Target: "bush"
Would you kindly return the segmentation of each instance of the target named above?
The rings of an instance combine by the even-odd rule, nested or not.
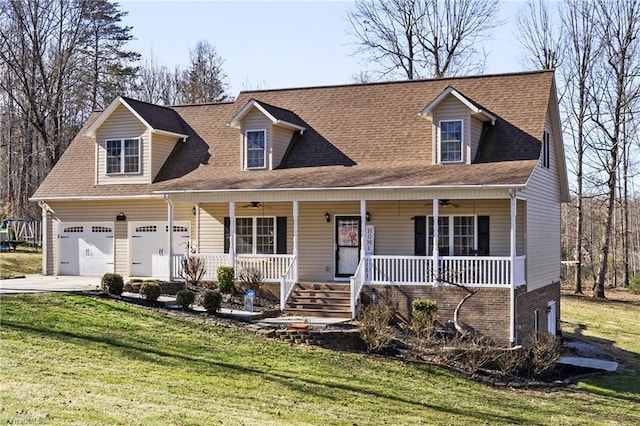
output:
[[[155,301],[159,298],[161,294],[161,290],[160,286],[157,282],[153,281],[144,281],[140,288],[140,293],[144,296],[146,300],[151,301]]]
[[[231,293],[233,290],[234,284],[233,286],[234,280],[235,272],[233,267],[225,266],[220,266],[217,270],[217,276],[218,284],[219,288],[222,293]]]
[[[429,313],[433,315],[437,312],[438,308],[437,309],[437,304],[435,301],[427,299],[415,299],[412,303],[412,313],[415,314],[418,312],[422,312]]]
[[[545,332],[538,332],[534,337],[531,345],[528,349],[529,354],[528,359],[529,364],[528,368],[531,376],[535,377],[542,376],[554,369],[559,358],[560,358],[562,346],[560,340],[555,336]]]
[[[420,339],[430,340],[433,338],[435,330],[434,322],[437,314],[437,305],[435,301],[426,299],[417,299],[412,302],[412,308],[411,329],[415,335]]]
[[[110,294],[118,295],[122,294],[124,288],[124,284],[122,276],[118,274],[111,273],[107,273],[103,275],[101,282],[102,290]]]
[[[364,309],[360,325],[360,334],[367,347],[368,351],[373,352],[380,352],[386,348],[390,342],[393,336],[389,328],[389,324],[393,318],[393,311],[386,305],[379,304],[369,306]]]
[[[193,291],[189,290],[182,290],[177,293],[176,298],[176,303],[184,309],[190,308],[188,307],[193,304],[195,300],[195,294]]]
[[[180,272],[183,279],[189,284],[197,288],[202,278],[206,273],[206,269],[205,262],[204,258],[189,255],[181,259],[181,267]]]
[[[628,289],[630,293],[636,294],[640,294],[640,274],[636,274],[630,278],[629,285]]]
[[[124,287],[123,291],[125,292],[134,293],[140,293],[141,281],[142,280],[138,281],[131,280],[125,284]]]
[[[208,290],[203,293],[202,299],[202,305],[209,314],[213,314],[219,311],[221,307],[222,299],[222,295],[218,291]]]
[[[242,284],[242,291],[245,292],[248,290],[253,290],[257,297],[260,293],[260,290],[263,284],[262,273],[258,268],[254,267],[249,267],[242,270],[239,276],[239,278]]]

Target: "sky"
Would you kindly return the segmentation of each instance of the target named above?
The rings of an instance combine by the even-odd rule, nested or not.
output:
[[[223,69],[228,77],[228,92],[232,97],[242,90],[345,84],[354,83],[353,74],[373,69],[362,58],[354,54],[356,48],[348,32],[347,10],[354,5],[349,1],[176,1],[120,0],[121,10],[128,12],[122,24],[134,27],[131,32],[135,39],[127,47],[149,58],[152,52],[156,61],[171,68],[177,66],[186,67],[189,60],[189,49],[193,49],[198,41],[206,40],[213,45],[224,62]],[[492,40],[485,44],[488,55],[485,73],[501,73],[524,70],[519,62],[519,46],[515,37],[514,16],[522,6],[521,2],[507,1],[502,3],[500,15],[505,24],[496,30]]]

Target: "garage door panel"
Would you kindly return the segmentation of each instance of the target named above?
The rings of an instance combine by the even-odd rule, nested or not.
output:
[[[58,273],[62,275],[76,275],[99,276],[109,272],[113,272],[114,266],[114,234],[113,223],[60,223],[59,228],[59,257],[60,261]]]
[[[168,273],[169,254],[167,250],[167,237],[168,227],[167,222],[132,222],[130,225],[130,240],[131,260],[130,275],[137,277],[166,277]],[[179,222],[174,224],[173,229],[174,233],[173,238],[173,253],[179,253],[185,252],[190,240],[189,222]]]

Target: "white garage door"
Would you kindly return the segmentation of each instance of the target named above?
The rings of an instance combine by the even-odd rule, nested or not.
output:
[[[106,273],[112,273],[114,269],[114,227],[112,222],[97,222],[93,223],[60,223],[58,230],[58,257],[59,261],[58,274],[63,275],[77,275],[100,276]]]
[[[150,277],[165,278],[168,274],[168,258],[169,254],[167,249],[168,231],[168,227],[167,222],[130,222],[129,226],[130,244],[130,254],[131,262],[130,275],[134,277]],[[174,254],[182,254],[187,250],[190,239],[190,235],[189,222],[174,222],[173,229],[173,250]]]

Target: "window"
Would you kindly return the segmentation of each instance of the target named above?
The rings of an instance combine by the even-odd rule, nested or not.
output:
[[[246,159],[246,169],[265,168],[266,164],[266,130],[258,130],[256,131],[246,131],[246,151],[245,155]]]
[[[275,238],[275,219],[272,217],[248,217],[246,218],[236,218],[236,253],[241,254],[274,254],[276,249]]]
[[[462,161],[462,143],[463,139],[462,120],[455,120],[451,121],[440,121],[440,162],[458,162]]]
[[[544,130],[543,137],[543,141],[542,145],[541,156],[542,164],[544,168],[550,168],[550,136],[548,132]]]
[[[106,140],[105,146],[106,150],[106,173],[109,174],[136,173],[140,173],[140,139],[113,139],[111,140]]]
[[[438,216],[438,242],[439,254],[442,256],[466,256],[472,254],[476,249],[475,245],[476,241],[476,220],[475,216]],[[433,227],[433,217],[429,217],[428,228],[429,226],[429,241],[428,239],[429,250],[428,255],[432,255]]]

